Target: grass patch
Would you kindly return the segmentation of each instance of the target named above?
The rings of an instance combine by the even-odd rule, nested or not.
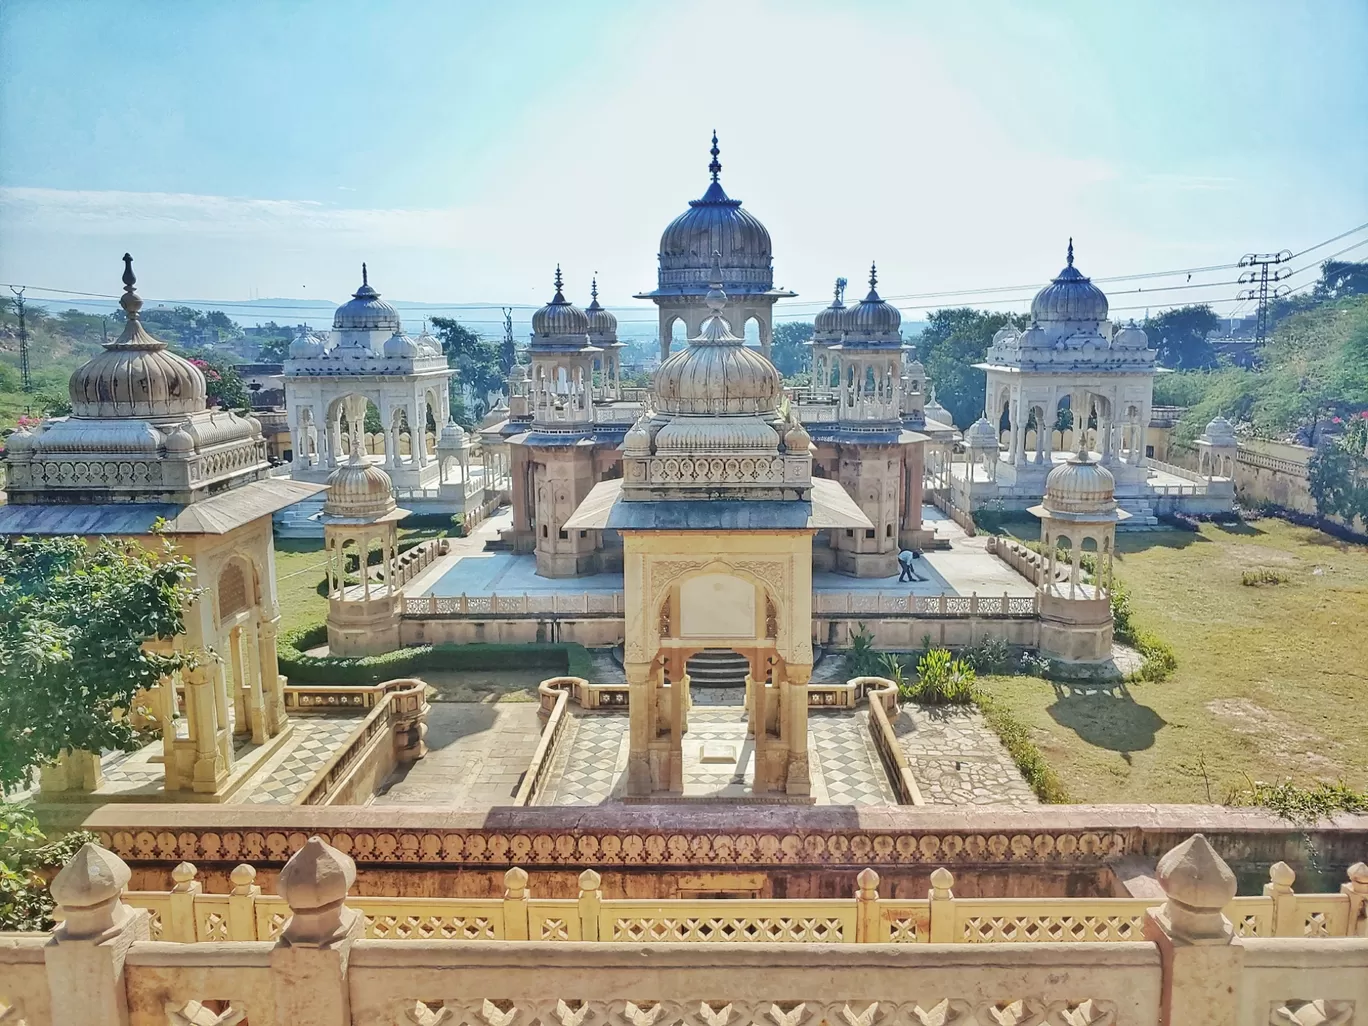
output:
[[[315,624],[281,633],[277,645],[279,668],[292,682],[343,685],[364,685],[407,676],[418,676],[427,671],[453,671],[545,668],[549,675],[564,674],[589,678],[592,674],[592,661],[587,649],[576,643],[485,644],[413,646],[378,655],[352,658],[306,655],[307,650],[327,643],[327,633],[325,624]]]
[[[1250,587],[1256,587],[1286,583],[1289,581],[1289,577],[1285,572],[1265,567],[1242,571],[1241,584]]]
[[[1335,783],[1319,782],[1311,787],[1301,787],[1287,779],[1273,784],[1250,780],[1246,787],[1232,790],[1225,800],[1227,805],[1264,807],[1291,821],[1310,824],[1329,817],[1339,812],[1362,813],[1368,812],[1368,792],[1357,791],[1340,781]]]
[[[1024,778],[1042,802],[1056,804],[1074,801],[1031,737],[1029,729],[1015,717],[1009,708],[981,691],[975,693],[974,703],[983,716],[986,723],[998,736]]]
[[[1164,681],[1133,680],[1123,687],[1093,689],[1085,695],[1036,676],[979,676],[979,688],[1023,725],[1068,792],[1094,802],[1208,802],[1258,780],[1282,780],[1309,790],[1341,782],[1354,792],[1368,788],[1368,629],[1368,548],[1274,518],[1233,526],[1201,522],[1196,532],[1152,532],[1117,535],[1118,571],[1127,587],[1132,625],[1142,640],[1147,634],[1164,639],[1176,662]],[[1288,574],[1288,587],[1244,587],[1242,573],[1263,566]]]

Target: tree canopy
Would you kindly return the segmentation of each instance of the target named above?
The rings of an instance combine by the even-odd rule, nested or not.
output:
[[[1028,315],[985,311],[968,308],[952,308],[932,311],[927,326],[916,341],[917,357],[924,366],[937,399],[952,415],[955,425],[963,429],[983,415],[986,390],[986,374],[972,365],[984,360],[993,335],[1006,325],[1025,328]]]
[[[484,400],[487,394],[504,390],[506,373],[502,368],[507,355],[501,342],[488,341],[451,318],[433,317],[432,324],[451,365],[456,369],[457,373],[451,380],[450,400],[453,418],[468,428],[485,413]],[[467,387],[475,398],[475,409],[465,409],[464,392]]]
[[[1218,362],[1214,347],[1206,336],[1220,328],[1221,320],[1208,304],[1200,304],[1171,309],[1145,320],[1142,326],[1148,336],[1150,345],[1158,351],[1158,362],[1168,369],[1202,369],[1214,367]]]
[[[191,564],[169,549],[153,552],[134,543],[103,540],[92,546],[75,537],[12,538],[0,543],[0,793],[27,785],[34,770],[55,760],[65,750],[132,749],[138,742],[127,718],[116,713],[133,708],[135,694],[156,685],[162,675],[181,666],[180,656],[145,653],[142,643],[151,638],[170,638],[183,632],[183,606],[190,597]]]
[[[812,322],[784,322],[775,325],[772,332],[771,357],[776,367],[785,378],[791,378],[808,370],[810,365],[810,349],[806,344],[811,337],[814,329]]]

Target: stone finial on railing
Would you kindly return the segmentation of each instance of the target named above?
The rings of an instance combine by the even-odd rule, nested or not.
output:
[[[194,943],[196,939],[196,921],[194,907],[195,899],[202,891],[202,885],[196,880],[197,870],[193,864],[183,861],[173,868],[171,875],[173,883],[169,898],[169,912],[165,939],[182,943]]]
[[[581,921],[581,934],[583,940],[600,940],[599,930],[601,903],[602,898],[600,889],[601,881],[600,875],[592,869],[586,869],[579,875],[579,913]]]
[[[1340,892],[1349,898],[1348,936],[1368,937],[1368,864],[1357,862],[1350,866],[1347,873],[1349,881],[1341,886]]]
[[[323,947],[348,935],[359,916],[359,911],[346,907],[345,898],[356,877],[355,862],[351,857],[324,842],[319,836],[313,836],[288,861],[279,876],[278,889],[293,913],[282,931],[283,941],[300,946]]]
[[[58,872],[51,884],[50,891],[63,917],[63,921],[57,928],[58,937],[72,940],[94,938],[123,926],[137,913],[121,900],[121,895],[131,878],[130,868],[114,853],[92,842],[88,842],[80,848],[73,858]]]
[[[857,874],[856,909],[856,943],[874,943],[880,940],[878,936],[879,919],[878,892],[880,877],[874,869],[867,867]]]
[[[1292,886],[1295,879],[1295,871],[1285,862],[1279,861],[1271,866],[1269,872],[1269,882],[1263,886],[1263,894],[1273,900],[1272,935],[1276,937],[1300,936],[1302,924],[1297,916],[1297,898]]]
[[[929,931],[931,943],[950,943],[954,941],[953,873],[944,867],[937,867],[930,876],[931,888],[928,895],[929,901]]]
[[[1169,851],[1158,862],[1156,875],[1167,901],[1154,912],[1155,919],[1169,936],[1190,943],[1229,943],[1233,936],[1233,927],[1222,911],[1236,895],[1237,884],[1234,874],[1202,834],[1198,833]]]
[[[251,865],[242,862],[230,872],[231,887],[228,899],[228,922],[229,940],[257,940],[256,929],[255,903],[262,889],[255,883],[257,872]]]
[[[529,908],[528,875],[525,870],[513,866],[504,873],[505,888],[504,901],[504,933],[507,940],[529,940]]]

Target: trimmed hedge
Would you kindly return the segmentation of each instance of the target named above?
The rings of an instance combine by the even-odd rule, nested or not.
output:
[[[1072,803],[1072,798],[1031,738],[1029,729],[1010,712],[1007,707],[981,691],[977,691],[973,699],[988,726],[995,732],[1012,758],[1025,780],[1043,803],[1060,804]]]
[[[592,661],[587,649],[578,643],[432,645],[408,647],[380,655],[355,658],[309,656],[305,651],[327,643],[326,624],[315,624],[281,634],[277,646],[279,669],[295,683],[346,684],[367,685],[399,677],[414,676],[426,670],[434,671],[545,668],[553,673],[592,678]]]

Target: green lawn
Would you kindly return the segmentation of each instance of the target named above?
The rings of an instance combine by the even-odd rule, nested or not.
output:
[[[1077,691],[1033,677],[985,677],[983,686],[1029,727],[1036,742],[1075,800],[1094,802],[1188,802],[1224,799],[1229,789],[1253,779],[1340,780],[1359,789],[1368,788],[1368,546],[1344,544],[1324,534],[1270,518],[1240,525],[1203,524],[1200,533],[1168,532],[1119,536],[1117,572],[1130,589],[1137,625],[1154,631],[1174,647],[1180,666],[1166,682]],[[1287,573],[1288,583],[1251,587],[1240,584],[1242,571],[1263,566]]]

